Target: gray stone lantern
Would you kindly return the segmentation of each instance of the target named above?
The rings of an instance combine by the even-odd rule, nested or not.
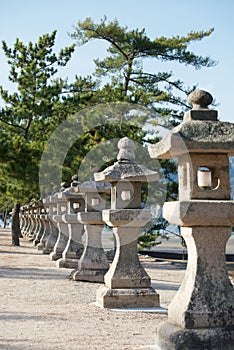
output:
[[[31,220],[30,215],[31,217],[31,210],[32,210],[30,205],[26,205],[23,207],[24,217],[24,225],[22,229],[22,233],[26,238],[29,234],[29,227]]]
[[[106,201],[105,199],[106,195],[110,193],[110,183],[99,183],[92,180],[83,183],[79,186],[79,190],[84,193],[85,199],[85,211],[82,211],[77,214],[78,221],[84,224],[86,239],[83,253],[79,261],[78,269],[72,273],[72,278],[75,280],[79,280],[93,282],[103,282],[105,273],[109,270],[109,263],[103,248],[102,245],[102,232],[104,223],[102,217],[102,212],[106,207]]]
[[[62,198],[59,197],[59,195],[65,188],[62,187],[62,191],[55,194],[52,199],[52,203],[53,201],[57,207],[52,218],[54,222],[56,222],[58,229],[58,237],[53,249],[53,250],[50,254],[50,259],[54,261],[58,260],[58,259],[62,258],[62,254],[67,244],[68,238],[68,228],[66,224],[64,222],[62,218],[63,214],[67,213],[67,204],[66,199]]]
[[[58,214],[57,213],[57,205],[56,198],[55,199],[53,194],[53,196],[49,196],[45,198],[43,198],[43,204],[47,207],[48,211],[46,215],[45,219],[49,221],[49,229],[50,233],[46,241],[45,246],[42,250],[43,255],[44,254],[48,254],[52,253],[55,245],[57,241],[59,232],[58,231],[57,222],[56,224],[53,220],[53,216]]]
[[[66,202],[66,211],[61,217],[61,219],[66,226],[68,231],[68,240],[65,248],[62,254],[62,258],[56,262],[57,267],[70,268],[78,268],[78,261],[83,253],[83,249],[82,236],[84,232],[84,225],[80,223],[77,219],[77,213],[84,210],[85,204],[84,200],[84,196],[82,193],[78,193],[80,184],[79,179],[77,174],[72,177],[72,182],[69,188],[66,189],[58,194],[58,198]]]
[[[188,261],[186,273],[181,286],[168,308],[168,321],[159,326],[157,344],[161,350],[204,349],[209,350],[229,350],[234,349],[234,290],[226,270],[225,261],[225,249],[227,241],[231,234],[231,227],[234,223],[234,202],[230,200],[230,189],[229,156],[234,155],[234,124],[217,121],[217,111],[209,109],[208,105],[212,102],[212,96],[205,91],[197,90],[189,95],[189,101],[194,107],[185,114],[183,123],[174,129],[160,142],[149,147],[149,152],[152,158],[176,158],[178,162],[179,194],[179,201],[164,203],[163,215],[170,223],[181,226],[181,234],[187,243],[188,255]]]
[[[42,219],[42,215],[44,211],[44,206],[42,201],[40,198],[40,200],[36,202],[35,206],[36,210],[35,216],[36,224],[36,230],[35,228],[34,236],[33,245],[36,246],[40,243],[40,240],[43,234],[44,230],[44,223]]]
[[[141,210],[141,182],[154,181],[158,179],[158,174],[135,162],[135,155],[133,151],[134,143],[129,138],[125,137],[118,142],[119,152],[117,158],[117,162],[100,173],[95,173],[94,177],[96,181],[111,182],[111,209],[103,210],[103,219],[109,226],[113,227],[113,232],[116,239],[116,251],[114,259],[110,268],[104,277],[105,285],[101,287],[97,292],[97,302],[101,307],[108,308],[136,308],[159,307],[159,296],[151,286],[151,280],[139,261],[137,247],[137,241],[141,228],[150,220],[151,216],[150,210]]]
[[[29,204],[28,206],[29,212],[29,219],[27,227],[27,235],[29,239],[29,240],[33,242],[36,236],[37,229],[38,227],[38,223],[37,216],[38,208],[36,204],[36,200],[34,199],[32,199]]]
[[[42,210],[40,217],[44,224],[43,226],[44,226],[43,234],[42,235],[39,243],[37,246],[37,250],[41,250],[45,248],[46,241],[48,240],[50,233],[50,222],[48,218],[48,204],[47,202],[43,202],[44,210]]]

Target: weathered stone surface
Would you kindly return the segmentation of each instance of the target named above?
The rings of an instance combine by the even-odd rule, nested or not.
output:
[[[45,246],[42,251],[44,255],[45,254],[50,254],[53,250],[54,246],[56,243],[58,236],[58,229],[56,224],[50,219],[50,223],[49,221],[50,229],[50,234],[45,244]]]
[[[193,199],[205,199],[203,200],[213,199],[230,200],[230,180],[229,163],[229,159],[227,154],[222,154],[218,153],[214,154],[206,153],[208,154],[190,153],[179,157],[178,162],[179,195],[179,200],[183,201]],[[203,167],[211,171],[211,187],[207,188],[199,187],[198,178],[198,170]]]
[[[167,220],[174,225],[182,226],[186,227],[201,226],[217,226],[230,227],[234,225],[234,201],[208,200],[194,200],[190,201],[184,201],[168,202],[164,204],[163,211],[163,217]]]
[[[116,209],[113,209],[109,210],[103,210],[103,214],[102,215],[103,219],[108,225],[113,227],[118,226],[142,227],[148,222],[149,222],[151,218],[151,214],[150,210],[134,209],[122,209],[114,210]]]
[[[234,124],[228,122],[210,121],[202,121],[198,120],[194,121],[184,122],[174,129],[161,141],[156,144],[149,146],[149,153],[152,158],[177,158],[181,155],[188,152],[205,153],[203,152],[216,153],[227,153],[231,156],[234,155]]]
[[[95,181],[115,182],[121,180],[136,181],[143,182],[147,182],[154,181],[159,179],[158,173],[149,169],[143,165],[135,162],[134,163],[135,155],[133,151],[134,146],[134,142],[126,137],[121,139],[120,138],[118,145],[119,149],[119,153],[117,156],[118,161],[113,165],[108,167],[101,172],[93,174]]]
[[[110,193],[110,185],[106,183],[97,183],[92,180],[91,181],[87,181],[81,184],[79,189],[85,194],[85,211],[80,211],[77,215],[78,221],[84,224],[85,234],[86,240],[84,246],[84,250],[79,262],[77,270],[72,272],[72,278],[77,281],[103,282],[105,273],[109,270],[109,263],[102,246],[102,238],[101,238],[104,222],[102,218],[102,211],[106,206],[105,194]]]
[[[44,222],[44,231],[39,243],[37,246],[37,250],[43,250],[45,247],[46,242],[50,234],[50,227],[48,219],[47,220],[48,215],[41,215],[41,218]]]
[[[118,308],[127,307],[144,307],[159,306],[159,296],[151,287],[151,283],[150,278],[140,263],[138,258],[137,245],[137,240],[140,229],[143,226],[151,219],[151,215],[150,211],[141,209],[141,182],[148,181],[153,181],[159,178],[158,173],[151,170],[139,164],[134,162],[135,156],[133,151],[134,143],[126,137],[119,141],[118,146],[119,147],[118,162],[99,173],[94,174],[95,180],[111,182],[112,186],[111,193],[111,209],[101,211],[102,215],[103,221],[113,228],[116,244],[116,249],[115,256],[110,268],[104,277],[105,286],[100,288],[97,294],[97,303],[103,307],[114,307]]]
[[[103,283],[104,279],[104,275],[105,275],[109,268],[109,263],[102,246],[102,241],[101,236],[103,228],[103,225],[96,225],[98,224],[93,225],[87,224],[85,227],[86,239],[84,251],[79,261],[77,270],[72,272],[72,276],[73,280],[78,280]],[[88,214],[93,214],[92,212]]]
[[[57,222],[59,231],[58,237],[54,247],[53,252],[50,253],[50,259],[55,261],[61,258],[62,258],[62,254],[67,244],[68,240],[68,236],[69,236],[68,232],[68,228],[67,224],[62,221],[62,217],[61,215],[57,215],[53,217],[57,220],[54,221]]]
[[[63,257],[59,259],[56,262],[56,267],[60,268],[77,269],[78,267],[78,259],[73,258],[69,258],[65,257],[64,259]]]
[[[98,289],[97,294],[96,301],[99,306],[103,308],[148,308],[159,307],[159,296],[152,287],[146,288],[121,288],[113,289],[115,288],[110,289],[105,286],[103,286]]]
[[[82,212],[78,213],[77,217],[78,217],[79,222],[83,223],[84,224],[97,225],[104,224],[104,222],[102,217],[102,213],[101,211],[99,212]]]
[[[188,96],[188,101],[192,106],[192,110],[201,110],[203,113],[207,111],[208,110],[209,112],[209,110],[208,106],[212,103],[213,99],[212,95],[208,92],[203,90],[193,90]],[[202,117],[203,119],[203,116]]]
[[[107,168],[104,171],[100,173],[95,173],[94,176],[96,181],[103,181],[114,182],[120,179],[124,180],[135,181],[145,182],[150,181],[154,181],[159,179],[158,174],[153,171],[149,171],[145,166],[134,163],[120,162],[116,162],[114,165]]]
[[[71,186],[63,191],[58,193],[58,198],[61,204],[62,202],[66,208],[65,212],[62,210],[62,206],[60,205],[61,210],[60,213],[60,220],[66,227],[66,234],[68,237],[67,241],[62,253],[61,257],[57,260],[56,265],[62,268],[72,268],[77,269],[78,265],[78,261],[82,254],[84,249],[82,241],[82,236],[84,232],[84,225],[79,222],[77,218],[77,212],[84,210],[85,204],[83,195],[79,191],[79,179],[78,175],[73,175]]]
[[[77,219],[77,214],[63,214],[62,219],[65,224],[67,228],[68,233],[68,239],[66,244],[59,259],[57,260],[56,265],[57,267],[64,268],[72,268],[77,269],[78,265],[78,261],[82,255],[84,248],[82,241],[82,236],[84,232],[84,225],[80,223]]]
[[[140,231],[135,227],[114,227],[113,230],[116,240],[116,251],[115,256],[110,268],[104,278],[105,284],[109,289],[116,288],[146,288],[151,286],[151,282],[150,278],[141,264],[138,257],[137,244],[137,238]]]
[[[157,338],[156,343],[157,349],[164,350],[233,350],[234,338],[234,326],[206,328],[183,329],[169,322],[161,323],[157,329]]]
[[[179,290],[169,306],[168,311],[169,321],[183,328],[216,327],[221,327],[230,325],[234,325],[234,290],[227,274],[225,263],[225,249],[227,241],[230,238],[231,232],[229,227],[215,227],[205,226],[203,227],[181,227],[181,233],[186,242],[188,250],[188,262],[185,277]]]
[[[188,253],[188,262],[185,276],[179,290],[168,307],[168,322],[159,326],[157,346],[162,350],[225,350],[234,349],[234,289],[228,277],[225,264],[225,250],[227,241],[231,234],[231,227],[234,223],[233,214],[234,201],[230,201],[229,156],[234,154],[234,124],[216,121],[216,113],[210,111],[207,107],[211,100],[210,95],[203,91],[196,91],[190,96],[190,100],[193,105],[193,109],[185,115],[183,123],[174,129],[160,142],[152,146],[149,151],[152,158],[178,158],[179,188],[179,201],[175,203],[164,203],[164,217],[172,223],[181,226],[181,233],[187,245]]]

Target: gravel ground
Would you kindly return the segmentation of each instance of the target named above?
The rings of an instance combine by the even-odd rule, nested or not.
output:
[[[71,269],[57,269],[54,262],[49,260],[49,256],[39,253],[28,240],[22,239],[20,247],[11,246],[10,231],[1,229],[0,234],[0,275],[1,279],[0,300],[1,309],[0,318],[0,349],[9,350],[53,350],[57,349],[72,350],[89,350],[93,349],[108,350],[154,349],[156,326],[166,319],[166,315],[153,312],[133,312],[102,309],[94,305],[96,292],[100,284],[72,281],[68,279]],[[141,257],[142,263],[151,277],[153,287],[160,293],[161,307],[167,307],[174,294],[179,287],[184,275],[185,267],[180,264],[172,264],[168,262],[157,262],[149,257]]]

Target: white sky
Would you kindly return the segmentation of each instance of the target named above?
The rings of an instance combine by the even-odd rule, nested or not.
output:
[[[234,0],[147,0],[141,1],[127,0],[12,0],[0,0],[0,39],[6,41],[11,47],[17,37],[25,43],[29,41],[36,42],[39,36],[46,33],[51,33],[53,29],[58,29],[56,45],[57,49],[73,44],[67,33],[73,31],[73,27],[78,21],[89,17],[98,22],[105,14],[110,21],[116,17],[121,25],[125,25],[132,29],[145,28],[147,35],[153,38],[160,36],[185,35],[192,30],[206,30],[214,26],[215,30],[211,36],[199,42],[193,44],[191,48],[195,53],[209,56],[218,62],[217,67],[198,70],[177,64],[167,64],[165,70],[174,72],[176,78],[180,78],[187,85],[199,84],[199,88],[207,90],[211,93],[218,103],[219,119],[234,122],[234,113],[231,105],[234,100],[233,84],[234,72],[234,47],[233,43],[234,29],[233,15],[234,11]],[[68,76],[71,81],[75,74],[80,75],[91,74],[94,70],[93,58],[105,57],[105,45],[93,42],[81,48],[77,48],[75,55],[64,72],[64,76]],[[7,79],[8,72],[2,49],[0,49],[0,64],[1,68],[0,83],[6,89],[11,88]],[[151,62],[152,67],[158,70],[158,65]]]

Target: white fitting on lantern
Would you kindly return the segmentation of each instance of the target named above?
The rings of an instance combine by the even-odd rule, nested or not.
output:
[[[131,200],[131,192],[128,190],[123,190],[121,193],[121,198],[123,201],[127,201]]]
[[[79,209],[80,208],[80,204],[78,203],[73,203],[73,208],[75,209]]]
[[[202,188],[207,188],[205,187],[211,188],[212,186],[212,174],[210,170],[210,169],[201,167],[197,172],[197,178],[198,186]]]
[[[67,208],[66,206],[62,206],[61,209],[62,212],[66,212]]]
[[[97,198],[92,198],[91,203],[92,206],[98,206],[100,204],[100,200]]]

